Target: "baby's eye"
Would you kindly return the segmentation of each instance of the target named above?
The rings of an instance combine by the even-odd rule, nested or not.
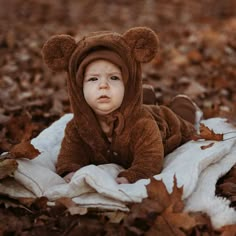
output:
[[[89,81],[95,81],[99,79],[95,77],[94,77],[92,77],[87,80]]]
[[[117,76],[111,76],[110,79],[113,80],[119,80],[121,79]]]

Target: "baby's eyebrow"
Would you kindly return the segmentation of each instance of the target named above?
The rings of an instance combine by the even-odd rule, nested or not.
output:
[[[118,72],[115,71],[107,74],[110,75],[117,74],[121,75],[121,72],[116,71]]]
[[[85,76],[99,76],[99,74],[93,73],[85,73]]]
[[[97,76],[97,77],[101,75],[98,73],[85,73],[84,77],[85,76]],[[121,75],[121,72],[116,71],[118,72],[115,71],[113,72],[108,73],[106,74],[110,76],[111,75]]]

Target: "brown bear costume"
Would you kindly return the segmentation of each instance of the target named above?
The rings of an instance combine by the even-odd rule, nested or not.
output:
[[[68,35],[60,35],[54,36],[47,41],[43,48],[43,57],[48,67],[54,70],[65,70],[68,74],[67,86],[71,105],[74,117],[67,125],[57,164],[57,172],[62,176],[66,174],[77,170],[86,165],[92,164],[96,165],[110,163],[115,163],[121,165],[126,169],[119,174],[119,177],[126,177],[131,183],[143,178],[148,178],[161,172],[163,165],[164,155],[172,151],[180,145],[189,140],[195,130],[194,126],[180,117],[166,106],[148,105],[142,105],[142,90],[141,63],[148,62],[154,58],[158,50],[158,40],[157,36],[151,29],[144,27],[136,27],[129,30],[122,35],[117,33],[109,32],[96,32],[82,38],[79,42],[75,42],[74,38]],[[95,114],[85,101],[83,94],[83,74],[86,67],[89,63],[98,59],[105,59],[119,66],[122,72],[125,86],[125,93],[123,101],[119,109],[104,117],[111,130],[110,135],[113,141],[109,142],[107,135],[103,132],[97,119]]]

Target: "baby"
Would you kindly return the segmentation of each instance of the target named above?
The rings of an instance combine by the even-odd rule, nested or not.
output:
[[[43,47],[43,56],[46,63],[52,70],[64,70],[68,72],[68,78],[67,82],[70,101],[74,117],[67,125],[57,164],[57,173],[64,177],[69,182],[75,171],[87,165],[96,164],[117,163],[126,169],[120,172],[116,179],[117,183],[132,183],[144,178],[148,178],[161,172],[163,165],[164,156],[191,138],[195,131],[194,125],[197,117],[197,107],[187,96],[179,96],[175,97],[169,107],[153,105],[142,105],[142,90],[141,63],[148,62],[154,58],[158,49],[158,37],[151,29],[144,27],[136,27],[129,30],[122,35],[117,33],[107,32],[97,32],[84,37],[78,42],[68,35],[60,35],[50,38]]]

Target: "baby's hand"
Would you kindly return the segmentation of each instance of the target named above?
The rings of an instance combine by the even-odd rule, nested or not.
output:
[[[117,177],[116,180],[117,183],[120,184],[127,184],[130,182],[124,177]]]
[[[71,180],[71,179],[75,173],[76,172],[72,172],[68,173],[65,177],[64,175],[64,179],[68,184]]]

